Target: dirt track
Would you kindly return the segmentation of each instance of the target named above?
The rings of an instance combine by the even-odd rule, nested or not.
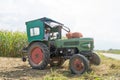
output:
[[[50,72],[49,66],[47,69],[43,70],[37,70],[31,69],[31,68],[28,64],[28,62],[22,62],[21,58],[6,58],[0,57],[0,80],[16,80],[17,79],[21,80],[36,79],[34,80],[38,79],[41,80],[39,79],[43,80],[43,76],[44,76],[48,73]]]

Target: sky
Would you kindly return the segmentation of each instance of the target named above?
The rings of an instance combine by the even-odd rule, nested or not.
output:
[[[47,17],[62,23],[71,29],[71,32],[80,32],[82,33],[84,37],[90,37],[94,38],[95,48],[96,49],[111,49],[109,48],[116,49],[120,49],[120,6],[120,0],[0,0],[0,30],[19,31],[24,32],[26,31],[26,27],[25,22],[32,20],[37,19],[44,17]]]

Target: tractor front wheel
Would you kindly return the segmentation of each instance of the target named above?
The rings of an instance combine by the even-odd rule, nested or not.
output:
[[[48,62],[50,58],[48,47],[44,44],[39,42],[37,42],[33,43],[29,48],[28,53],[28,59],[30,66],[34,69],[44,69],[48,64]]]
[[[78,54],[73,55],[70,59],[69,66],[69,67],[72,73],[77,74],[82,74],[88,70],[89,68],[89,62],[86,57],[83,57],[85,56]]]

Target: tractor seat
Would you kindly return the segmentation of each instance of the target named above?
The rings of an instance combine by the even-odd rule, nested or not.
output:
[[[68,39],[75,38],[79,38],[83,37],[82,33],[78,32],[73,32],[75,33],[68,32],[66,35],[66,36]]]

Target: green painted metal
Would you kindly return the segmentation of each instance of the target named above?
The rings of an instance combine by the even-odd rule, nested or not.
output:
[[[42,18],[30,21],[26,22],[26,26],[27,32],[28,42],[30,43],[34,41],[45,41],[43,40],[44,38],[45,28],[49,27],[51,29],[51,33],[56,32],[58,32],[59,36],[58,39],[62,38],[61,37],[61,30],[60,30],[62,25],[64,25],[60,23],[51,19],[45,17],[43,18]],[[53,27],[49,24],[52,23],[56,23],[58,25],[60,26]],[[35,30],[38,29],[37,31],[39,31],[39,34],[36,35],[36,31]]]
[[[26,22],[27,32],[28,39],[29,43],[32,43],[34,41],[43,41],[44,44],[44,40],[43,40],[44,38],[45,28],[50,27],[51,29],[51,33],[58,32],[59,35],[58,35],[56,40],[55,41],[54,39],[56,48],[76,48],[80,51],[89,51],[93,50],[94,46],[94,43],[93,38],[79,38],[65,39],[61,39],[61,26],[64,25],[60,23],[48,18],[40,18],[42,19],[38,19]],[[54,22],[59,24],[59,26],[53,27],[50,25],[49,24],[50,22]],[[38,32],[39,33],[36,33],[36,29]]]
[[[42,21],[38,19],[36,20],[35,20],[27,22],[26,23],[27,34],[28,40],[29,43],[34,41],[38,41],[43,40],[44,36],[44,25]],[[31,30],[35,28],[39,28],[39,35],[34,35],[35,32]],[[34,36],[31,36],[31,31],[32,33]]]
[[[71,39],[67,39],[61,40],[60,39],[55,41],[55,46],[58,48],[78,48],[79,51],[89,51],[93,50],[94,46],[94,43],[93,38],[75,38]]]

